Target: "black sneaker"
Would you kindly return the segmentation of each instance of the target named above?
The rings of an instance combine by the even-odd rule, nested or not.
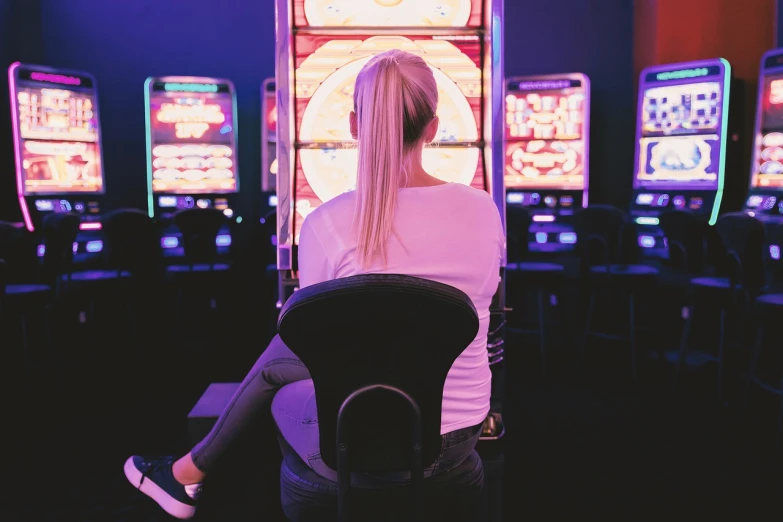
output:
[[[125,475],[131,484],[158,503],[167,513],[179,519],[190,519],[195,515],[197,499],[201,491],[201,484],[183,485],[176,481],[172,473],[173,457],[162,457],[148,460],[139,456],[132,456],[125,462],[124,469]]]

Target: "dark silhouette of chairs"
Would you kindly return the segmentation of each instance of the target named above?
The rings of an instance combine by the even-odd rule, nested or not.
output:
[[[443,284],[401,275],[362,275],[322,283],[298,290],[285,304],[279,318],[280,337],[310,370],[317,398],[321,455],[327,466],[337,471],[337,483],[318,475],[294,453],[288,451],[281,468],[281,493],[285,514],[291,521],[330,520],[394,520],[475,520],[484,476],[481,461],[475,451],[461,464],[447,472],[424,479],[423,470],[432,464],[441,450],[441,413],[444,382],[452,363],[473,340],[478,330],[478,316],[469,298],[463,292]],[[351,483],[352,473],[368,473],[375,476],[390,472],[410,473],[407,485],[379,480],[359,486]],[[275,400],[283,400],[296,383],[279,391]],[[309,502],[301,501],[303,489]]]
[[[736,325],[737,335],[742,335],[744,323],[748,318],[749,306],[759,294],[764,283],[764,266],[762,252],[764,241],[764,226],[760,221],[743,213],[729,213],[720,217],[715,226],[720,242],[721,253],[716,261],[717,274],[713,276],[695,277],[690,282],[691,306],[683,329],[674,382],[674,390],[679,387],[683,368],[690,354],[694,354],[693,360],[700,365],[713,362],[717,365],[716,384],[716,397],[723,402],[723,383],[726,359],[727,325]],[[718,307],[718,336],[715,350],[708,348],[695,351],[689,344],[695,318],[700,307],[710,303]]]
[[[592,336],[606,339],[627,341],[630,345],[632,378],[637,381],[637,364],[638,353],[637,340],[636,309],[638,297],[654,287],[658,277],[658,270],[652,267],[636,263],[638,248],[635,241],[635,229],[626,213],[614,207],[606,205],[595,205],[578,211],[575,215],[575,227],[577,234],[577,249],[580,259],[581,278],[589,296],[584,333],[579,351],[584,356],[588,339]],[[628,337],[593,331],[592,326],[597,296],[608,290],[623,294],[627,306],[628,316]]]
[[[751,387],[755,386],[765,391],[780,396],[780,402],[775,442],[777,451],[780,451],[783,437],[783,353],[780,349],[780,343],[776,336],[769,331],[777,332],[783,322],[783,259],[781,259],[781,249],[783,245],[783,222],[767,222],[766,227],[766,238],[764,251],[769,281],[764,293],[755,299],[754,314],[757,323],[755,344],[752,351],[748,379],[748,396]]]
[[[512,302],[512,308],[516,308],[515,313],[517,317],[521,316],[523,297],[520,293],[527,289],[534,289],[536,293],[538,329],[534,330],[520,330],[524,333],[536,333],[539,339],[539,349],[542,373],[546,373],[547,350],[546,333],[547,328],[546,303],[548,294],[554,294],[560,289],[565,275],[565,268],[559,264],[529,260],[529,230],[532,223],[532,217],[526,209],[518,206],[507,206],[507,242],[508,262],[506,268],[510,286],[514,289],[510,292],[515,298]]]

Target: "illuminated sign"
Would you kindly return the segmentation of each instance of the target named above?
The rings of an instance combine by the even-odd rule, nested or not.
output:
[[[164,83],[164,90],[172,92],[187,92],[210,93],[218,92],[218,85],[216,84],[183,83]]]
[[[222,110],[221,106],[217,104],[184,105],[176,103],[163,103],[156,117],[158,121],[162,123],[175,124],[176,133],[176,137],[180,139],[186,139],[193,138],[197,139],[202,138],[209,129],[210,124],[221,124],[226,121],[226,117]]]
[[[778,79],[770,82],[769,102],[774,105],[777,105],[783,103],[783,79]]]
[[[81,80],[75,77],[63,75],[40,72],[32,72],[30,76],[32,80],[46,82],[77,86],[81,84]]]
[[[714,66],[698,67],[672,70],[668,71],[652,72],[648,73],[645,77],[646,82],[685,80],[688,79],[719,75],[721,74],[720,66]]]
[[[564,79],[565,80],[552,80],[530,81],[524,81],[516,84],[517,90],[521,91],[534,90],[551,90],[562,89],[581,86],[581,81]]]

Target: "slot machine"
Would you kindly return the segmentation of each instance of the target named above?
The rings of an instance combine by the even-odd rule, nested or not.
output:
[[[589,137],[590,81],[584,73],[566,74],[507,78],[505,102],[506,137],[505,180],[507,205],[517,205],[527,208],[533,217],[529,235],[529,252],[555,252],[572,250],[577,240],[572,219],[575,211],[587,205],[589,182]]]
[[[261,185],[263,203],[269,208],[275,208],[277,203],[276,188],[276,178],[278,170],[277,153],[277,103],[275,82],[274,78],[269,78],[263,82],[261,90],[262,136],[261,150],[262,160],[262,181]]]
[[[165,257],[177,257],[183,255],[181,236],[173,221],[173,215],[182,209],[197,208],[214,208],[223,212],[226,217],[238,223],[243,219],[237,213],[239,184],[237,152],[237,112],[235,88],[229,80],[211,78],[170,76],[148,78],[145,83],[145,97],[148,191],[148,209],[150,216],[159,220],[163,226],[161,244]],[[232,240],[229,226],[224,226],[216,240],[219,253],[226,254],[230,248]]]
[[[97,85],[95,78],[90,73],[18,63],[9,66],[8,74],[15,156],[15,169],[18,200],[25,227],[31,232],[39,230],[46,215],[61,212],[78,212],[81,216],[80,231],[74,244],[74,263],[96,258],[103,249],[101,214],[104,210],[105,192]],[[44,256],[44,246],[39,244],[38,257]]]
[[[353,87],[358,73],[373,55],[392,49],[400,49],[420,55],[431,68],[438,84],[440,125],[435,145],[425,148],[423,160],[426,171],[442,179],[468,185],[490,192],[502,216],[506,216],[503,180],[504,138],[502,0],[366,0],[277,0],[277,141],[278,162],[277,191],[277,230],[279,285],[279,307],[297,287],[297,245],[303,220],[323,202],[355,188],[357,158],[347,119],[353,107]],[[502,388],[502,378],[497,377],[503,360],[504,286],[502,282],[493,307],[489,358],[493,373],[493,412],[498,412],[499,397],[494,390]],[[501,436],[503,423],[495,415],[485,426],[485,437]]]
[[[750,189],[744,208],[747,213],[764,221],[783,221],[783,49],[775,49],[764,54],[761,61],[752,155]]]
[[[633,194],[630,210],[638,230],[638,243],[643,256],[665,259],[668,255],[664,235],[658,226],[660,213],[672,209],[686,209],[699,215],[712,226],[717,221],[723,203],[727,172],[736,179],[739,172],[727,165],[727,156],[735,162],[739,155],[733,149],[737,146],[738,134],[735,130],[741,119],[734,114],[730,117],[730,103],[741,91],[738,84],[732,82],[730,65],[725,59],[716,59],[648,67],[641,72],[639,85]]]

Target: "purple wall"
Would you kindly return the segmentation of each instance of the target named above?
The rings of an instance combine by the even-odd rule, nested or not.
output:
[[[220,76],[233,80],[237,88],[239,115],[240,179],[245,214],[258,204],[260,165],[260,110],[259,91],[262,80],[274,74],[274,0],[134,0],[128,3],[103,0],[0,0],[0,33],[9,24],[13,33],[8,51],[1,54],[3,68],[16,59],[90,71],[98,78],[102,118],[107,195],[113,205],[145,207],[146,185],[143,84],[147,76],[168,74]],[[589,74],[593,89],[591,162],[593,201],[606,201],[625,206],[630,189],[633,157],[634,100],[632,62],[632,0],[553,0],[533,2],[506,0],[507,75],[579,71]],[[0,219],[8,213],[6,184],[11,169],[6,81],[0,82],[0,140]],[[10,1],[25,5],[27,23],[19,25],[17,16],[3,17],[3,6]]]

